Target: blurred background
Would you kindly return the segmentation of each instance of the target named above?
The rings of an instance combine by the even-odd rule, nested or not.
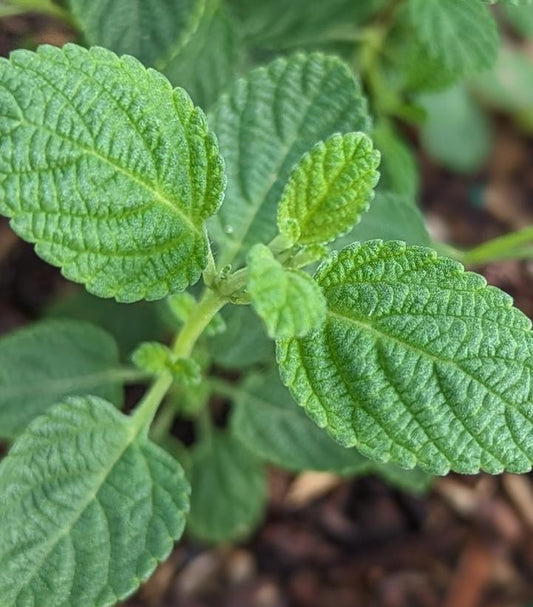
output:
[[[348,480],[326,473],[292,474],[273,467],[268,470],[269,501],[263,524],[249,539],[235,546],[210,547],[188,539],[181,541],[170,558],[127,605],[147,607],[526,607],[533,606],[533,476],[449,476],[402,489],[372,475]],[[208,107],[229,82],[252,65],[293,50],[318,48],[341,54],[360,75],[376,119],[374,137],[384,156],[383,174],[388,187],[420,206],[431,240],[451,246],[457,255],[494,238],[533,225],[533,8],[493,7],[503,42],[493,67],[442,83],[429,82],[413,55],[420,58],[394,4],[379,0],[354,3],[353,15],[335,10],[336,0],[326,9],[320,2],[231,0],[221,21],[213,20],[202,36],[219,39],[224,51],[213,58],[197,39],[186,61],[167,68],[171,81],[185,85],[199,104]],[[164,336],[167,326],[156,306],[137,304],[125,312],[114,303],[97,301],[63,279],[58,270],[38,259],[30,245],[21,242],[0,218],[0,333],[4,334],[39,318],[54,316],[84,318],[104,325],[117,337],[124,353],[156,331]],[[42,2],[43,12],[26,12],[31,3],[0,3],[0,54],[5,57],[15,48],[34,48],[43,42],[59,46],[69,41],[93,42],[90,28],[81,35],[72,18],[58,5]],[[500,259],[474,266],[488,281],[511,294],[519,308],[533,318],[533,237],[522,246],[518,259]],[[402,225],[382,228],[400,239],[404,231],[421,229],[409,215]],[[394,62],[411,65],[408,82],[400,81]],[[175,431],[180,437],[188,434],[186,423]],[[140,390],[130,387],[130,399],[136,398]],[[387,42],[379,38],[386,29]]]

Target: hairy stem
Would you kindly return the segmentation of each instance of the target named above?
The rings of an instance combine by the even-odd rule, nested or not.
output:
[[[199,337],[212,319],[228,300],[212,290],[207,289],[196,308],[182,328],[175,341],[173,349],[178,358],[185,358],[189,357]],[[164,372],[155,382],[136,408],[133,417],[136,427],[139,431],[143,429],[147,432],[155,416],[160,405],[173,383],[173,378],[169,372]]]

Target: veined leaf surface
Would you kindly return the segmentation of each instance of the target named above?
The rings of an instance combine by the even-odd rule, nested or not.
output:
[[[464,272],[462,265],[439,256],[433,251],[396,242],[373,241],[365,244],[357,243],[333,254],[319,269],[315,277],[328,302],[328,317],[322,329],[309,337],[278,342],[278,358],[284,382],[315,422],[345,446],[355,446],[365,455],[378,461],[392,461],[408,468],[417,465],[438,475],[450,471],[477,473],[480,469],[492,473],[529,471],[533,455],[533,417],[532,370],[533,336],[529,319],[512,306],[512,299],[500,290],[488,286],[480,275]]]
[[[196,281],[206,263],[205,220],[217,210],[222,199],[225,182],[222,163],[214,137],[207,129],[205,117],[182,89],[174,89],[162,75],[146,69],[132,57],[119,58],[111,52],[97,47],[88,51],[72,44],[61,49],[42,45],[37,52],[19,51],[0,61],[0,212],[10,217],[12,227],[23,238],[36,244],[36,252],[49,262],[61,267],[66,278],[83,283],[95,294],[129,302],[141,299],[159,299]]]
[[[34,605],[41,607],[107,607],[121,601],[150,576],[159,562],[168,556],[176,539],[182,534],[188,505],[188,484],[178,463],[164,451],[149,441],[144,428],[140,427],[136,418],[123,416],[110,404],[96,397],[75,397],[53,407],[44,415],[35,420],[17,441],[0,467],[0,487],[2,494],[0,510],[0,602],[3,607]]]
[[[367,106],[359,85],[345,64],[337,58],[318,54],[298,54],[287,59],[279,59],[267,66],[252,71],[246,79],[239,80],[215,105],[209,122],[216,132],[228,175],[228,187],[225,204],[211,223],[214,238],[222,251],[220,263],[242,263],[248,250],[253,244],[269,242],[276,234],[276,210],[285,184],[295,163],[317,143],[337,132],[342,133],[368,130],[370,123]]]

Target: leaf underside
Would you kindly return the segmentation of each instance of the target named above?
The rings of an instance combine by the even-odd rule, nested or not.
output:
[[[105,49],[94,48],[89,51],[75,45],[67,45],[61,49],[43,45],[37,52],[17,51],[0,62],[0,212],[10,217],[12,227],[22,238],[36,244],[36,252],[51,264],[60,266],[68,279],[85,284],[94,294],[129,302],[141,299],[158,299],[197,281],[206,263],[205,220],[219,208],[225,184],[222,164],[213,135],[208,131],[204,115],[181,89],[173,89],[163,76],[144,67],[131,57],[120,58]]]
[[[167,557],[175,541],[183,532],[188,504],[188,484],[178,463],[138,431],[133,420],[117,412],[112,405],[95,397],[75,397],[57,405],[32,423],[16,443],[0,467],[0,482],[3,498],[0,505],[0,603],[5,607],[36,605],[40,607],[101,607],[113,605],[132,593],[154,570],[158,562]]]
[[[480,469],[493,473],[529,471],[533,456],[532,337],[530,320],[513,306],[510,296],[490,286],[480,275],[465,272],[460,264],[437,256],[434,251],[397,242],[374,241],[363,244],[357,243],[333,255],[321,266],[315,277],[329,303],[326,324],[311,337],[278,342],[278,359],[285,384],[314,420],[345,446],[355,446],[365,455],[378,461],[393,461],[407,468],[417,465],[438,475],[453,471],[476,474]]]

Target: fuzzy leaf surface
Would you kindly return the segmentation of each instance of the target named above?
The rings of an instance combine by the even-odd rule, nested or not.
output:
[[[276,211],[284,186],[294,166],[309,149],[336,132],[343,133],[368,130],[370,122],[366,103],[359,84],[350,72],[348,67],[337,58],[316,53],[308,55],[300,54],[276,60],[267,66],[253,70],[246,79],[241,79],[216,103],[210,116],[210,125],[216,132],[228,175],[228,187],[225,204],[211,223],[212,234],[222,251],[220,263],[243,262],[250,247],[258,242],[267,243],[276,235]]]
[[[360,221],[362,214],[367,211],[379,178],[377,170],[380,160],[380,153],[373,149],[372,141],[363,133],[349,133],[344,136],[337,134],[318,144],[302,158],[293,170],[282,195],[278,210],[278,226],[281,234],[289,238],[290,232],[286,226],[295,222],[299,231],[298,243],[304,245],[322,244],[329,243],[345,233]]]
[[[432,473],[444,474],[451,470],[464,473],[512,471],[517,473],[529,471],[533,455],[532,336],[530,319],[512,306],[512,298],[494,287],[488,287],[482,276],[465,272],[460,264],[440,257],[433,251],[396,242],[372,241],[364,244],[357,243],[326,259],[315,276],[328,302],[328,318],[322,329],[309,337],[278,342],[278,358],[284,382],[315,422],[345,446],[356,446],[363,454],[378,461],[393,461],[405,467],[419,466]]]
[[[160,67],[176,54],[194,32],[205,0],[66,0],[73,16],[89,45],[98,45],[109,49],[120,55],[124,54],[133,55],[148,66]]]
[[[257,245],[252,248],[248,257],[249,268],[248,291],[251,297],[253,307],[265,323],[270,337],[274,339],[282,339],[295,336],[304,336],[317,328],[324,322],[326,315],[326,302],[318,286],[308,274],[299,270],[287,270],[275,259],[269,248],[264,245]]]
[[[35,420],[17,441],[0,467],[0,485],[3,497],[0,506],[0,601],[4,607],[37,604],[42,607],[110,606],[124,599],[149,577],[159,562],[168,556],[176,539],[182,535],[187,510],[189,488],[180,465],[164,451],[149,441],[135,419],[121,414],[110,404],[96,397],[74,397],[53,407],[44,415]]]
[[[188,521],[188,529],[194,536],[207,542],[217,543],[242,539],[249,535],[259,522],[264,511],[266,498],[266,480],[262,462],[229,434],[216,432],[207,443],[198,445],[192,453],[191,484],[193,488],[191,499],[191,511]]]
[[[120,373],[118,348],[112,337],[99,328],[90,324],[76,321],[44,321],[14,332],[0,339],[0,438],[14,438],[24,430],[31,420],[45,412],[48,407],[66,396],[89,393],[105,398],[119,406],[122,401],[122,381]]]
[[[490,68],[495,62],[499,44],[499,40],[496,23],[481,0],[409,0],[410,17],[415,29],[415,34],[422,43],[429,55],[451,73],[459,75],[467,75]]]
[[[67,45],[61,49],[43,45],[37,52],[17,51],[0,62],[0,212],[11,218],[11,225],[22,238],[36,244],[36,252],[48,262],[61,267],[66,278],[85,284],[92,293],[126,302],[161,298],[196,281],[206,263],[205,220],[219,208],[225,184],[222,163],[214,137],[208,130],[205,117],[182,89],[173,89],[163,76],[144,67],[131,57],[120,58],[105,49],[94,48],[89,51],[75,45]]]

